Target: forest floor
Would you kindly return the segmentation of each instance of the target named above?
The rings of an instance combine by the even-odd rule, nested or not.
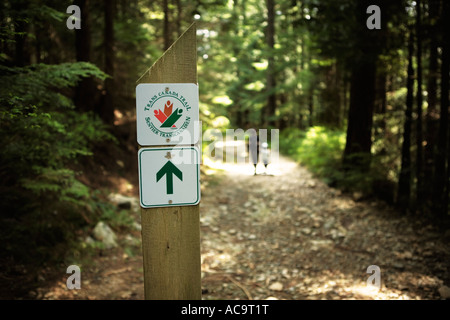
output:
[[[450,251],[448,232],[445,238],[437,228],[414,217],[403,216],[385,204],[374,200],[355,201],[353,195],[346,195],[316,179],[306,169],[281,155],[278,164],[270,164],[266,175],[261,164],[257,175],[253,175],[253,167],[248,164],[227,164],[206,160],[202,166],[202,197],[200,205],[201,223],[202,299],[441,299],[439,291],[450,285],[449,265]],[[37,299],[144,299],[142,256],[140,250],[140,231],[136,231],[118,235],[120,239],[134,240],[134,250],[124,250],[123,246],[114,249],[100,250],[83,263],[80,290],[68,290],[66,286],[67,275],[64,270],[57,281],[39,288],[34,294]],[[380,291],[366,284],[372,273],[367,273],[367,268],[372,265],[380,267],[381,283]],[[135,204],[131,210],[140,211]]]

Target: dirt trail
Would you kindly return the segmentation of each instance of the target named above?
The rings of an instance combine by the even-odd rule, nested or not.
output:
[[[415,218],[401,216],[388,206],[378,202],[358,202],[312,177],[308,171],[287,158],[280,157],[278,164],[269,165],[268,174],[263,174],[263,165],[258,166],[258,175],[253,176],[253,167],[247,164],[229,165],[205,160],[200,211],[201,215],[202,281],[203,299],[430,299],[440,299],[438,290],[444,285],[449,286],[449,274],[450,248],[433,226],[415,222]],[[67,276],[62,273],[60,281],[49,287],[41,288],[38,293],[40,299],[143,299],[142,257],[138,254],[131,256],[120,249],[104,250],[82,270],[82,290],[67,290],[65,284]],[[381,288],[378,292],[367,286],[367,268],[372,265],[378,265],[381,271]],[[132,235],[140,240],[138,233]]]

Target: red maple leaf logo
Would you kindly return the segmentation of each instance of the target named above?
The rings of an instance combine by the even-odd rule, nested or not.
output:
[[[170,100],[168,100],[165,105],[164,108],[164,112],[158,109],[159,110],[154,110],[155,117],[163,124],[167,119],[167,118],[171,116],[173,108],[173,102],[172,104]],[[172,128],[176,128],[176,126],[172,124]]]

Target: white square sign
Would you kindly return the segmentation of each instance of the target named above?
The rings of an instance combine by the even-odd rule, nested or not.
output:
[[[184,147],[167,147],[141,148],[138,153],[140,204],[143,208],[195,205],[199,203],[200,199],[200,153],[198,148],[193,146],[188,146]]]
[[[199,102],[198,85],[191,83],[161,83],[159,84],[147,83],[137,85],[136,92],[137,142],[142,146],[181,145],[187,145],[196,144],[199,140],[200,125],[199,120]]]

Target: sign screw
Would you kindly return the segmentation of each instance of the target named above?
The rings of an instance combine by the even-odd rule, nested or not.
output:
[[[174,201],[170,200],[168,202],[169,204],[173,204],[171,203]]]

